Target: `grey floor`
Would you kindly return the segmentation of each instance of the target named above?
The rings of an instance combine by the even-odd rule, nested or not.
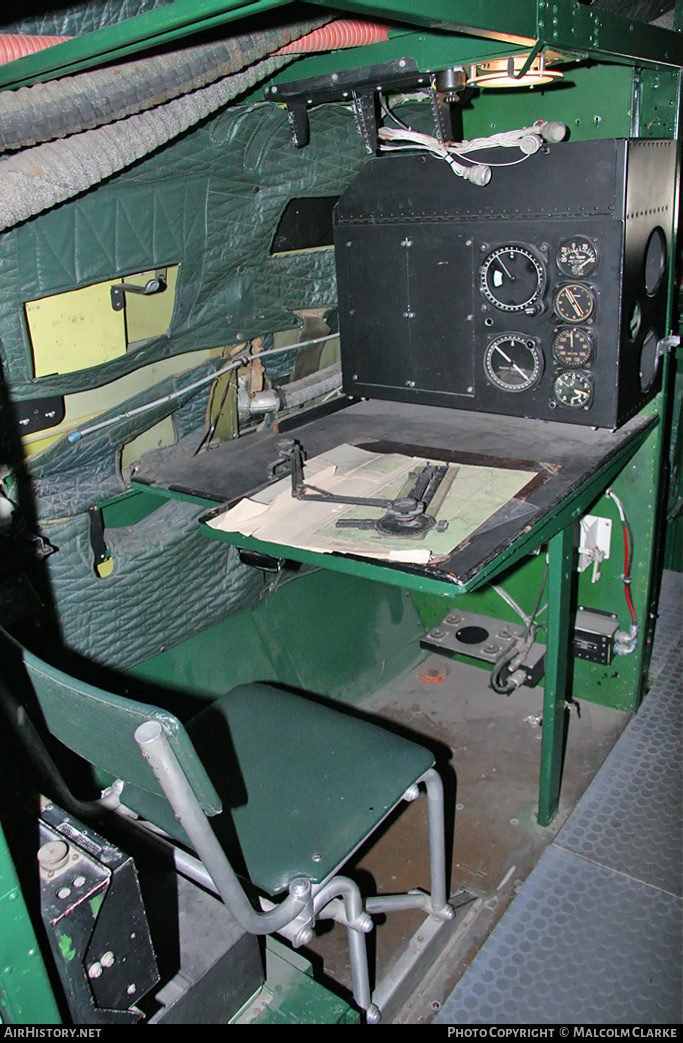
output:
[[[632,719],[585,792],[432,1021],[436,1024],[680,1024],[682,1020],[681,883],[681,678],[683,574],[664,573],[651,670],[652,686],[638,714]]]

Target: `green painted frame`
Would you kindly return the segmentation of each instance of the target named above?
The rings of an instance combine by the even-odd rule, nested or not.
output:
[[[400,568],[390,568],[355,557],[318,553],[266,542],[257,539],[215,529],[200,520],[203,533],[208,538],[271,555],[401,587],[408,590],[454,597],[479,589],[511,566],[544,545],[548,544],[549,564],[549,585],[548,638],[544,695],[543,726],[538,808],[538,823],[544,827],[550,824],[559,808],[564,738],[564,716],[567,691],[567,672],[570,635],[570,604],[572,585],[573,524],[609,486],[633,457],[658,422],[655,414],[650,425],[642,428],[589,479],[581,484],[550,517],[537,522],[466,583],[451,583],[415,574]]]

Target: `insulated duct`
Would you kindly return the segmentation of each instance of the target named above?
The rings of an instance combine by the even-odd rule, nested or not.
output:
[[[245,69],[191,93],[113,123],[60,140],[43,144],[0,160],[0,229],[10,227],[86,190],[172,140],[194,125],[294,60],[296,55],[271,55]],[[287,30],[291,35],[309,30],[310,24]],[[264,45],[267,53],[274,43],[270,38]]]
[[[196,45],[74,76],[0,93],[0,150],[16,149],[89,130],[157,106],[238,72],[289,45],[330,19],[320,18],[296,24],[242,35],[206,44]]]
[[[63,140],[50,141],[0,160],[0,229],[11,227],[88,189],[165,144],[297,58],[301,51],[327,50],[332,46],[355,46],[386,36],[386,28],[348,21],[342,42],[337,33],[318,37],[313,30],[330,19],[319,19],[153,58],[60,81],[0,94],[0,124],[13,125],[14,142],[31,141],[43,134],[52,139],[69,133]],[[297,51],[289,54],[288,43],[307,34],[309,40]],[[106,122],[103,126],[73,134],[74,128]],[[42,115],[33,109],[33,99],[43,99]],[[23,98],[11,117],[12,98]],[[46,126],[37,135],[34,128],[41,120]],[[121,70],[129,70],[132,87]],[[159,104],[159,98],[172,98]],[[225,76],[225,69],[236,70]]]

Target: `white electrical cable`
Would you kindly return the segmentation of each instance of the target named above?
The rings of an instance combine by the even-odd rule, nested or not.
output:
[[[145,404],[99,422],[71,432],[66,436],[68,441],[72,443],[78,442],[83,436],[107,427],[119,421],[139,414],[149,410],[158,405],[171,401],[199,388],[205,384],[216,380],[222,375],[235,369],[240,368],[255,360],[278,353],[300,349],[299,348],[324,342],[339,337],[337,333],[279,348],[274,348],[253,354],[240,354],[231,363],[191,384]]]
[[[525,613],[511,596],[501,587],[496,585],[492,585],[492,589],[517,613],[526,625],[529,625],[531,618]]]
[[[509,148],[518,147],[523,154],[522,159],[510,161],[514,163],[521,162],[538,151],[544,141],[558,142],[565,136],[566,128],[562,123],[538,121],[532,126],[447,145],[441,143],[437,138],[403,127],[381,127],[378,132],[379,138],[386,143],[380,146],[382,151],[395,151],[399,149],[421,149],[448,163],[455,174],[482,187],[488,184],[491,178],[491,166],[511,165],[510,162],[497,164],[489,161],[468,166],[457,161],[477,151],[494,147]]]

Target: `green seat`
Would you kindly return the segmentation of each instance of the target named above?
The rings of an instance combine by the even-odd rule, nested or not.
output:
[[[418,907],[445,921],[453,915],[446,901],[442,787],[430,751],[380,726],[319,702],[262,683],[243,684],[209,705],[184,726],[175,716],[155,706],[110,693],[64,673],[21,647],[19,651],[49,732],[67,747],[117,780],[120,803],[175,839],[193,846],[216,888],[243,929],[262,934],[277,931],[297,944],[309,940],[316,919],[332,917],[348,929],[355,999],[371,1021],[380,1019],[370,993],[364,935],[372,928],[371,913]],[[432,895],[417,893],[371,899],[364,906],[355,883],[335,873],[403,799],[415,799],[420,781],[428,788]],[[257,912],[240,886],[238,874],[270,898],[290,892],[275,905],[266,898]]]
[[[286,890],[294,878],[305,876],[319,885],[349,859],[362,838],[368,837],[402,798],[405,791],[435,764],[430,751],[374,724],[334,710],[313,701],[264,684],[244,684],[229,692],[188,723],[188,732],[232,819],[249,879],[272,896]],[[226,744],[232,745],[240,777],[220,771]],[[223,834],[217,818],[214,825],[220,840]]]

